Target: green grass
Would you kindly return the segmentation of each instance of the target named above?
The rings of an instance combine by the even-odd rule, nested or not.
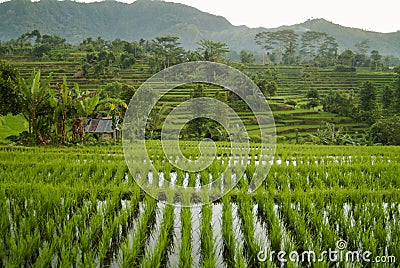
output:
[[[11,116],[13,115],[6,115],[8,116],[4,116],[0,117],[0,144],[4,143],[6,144],[10,143],[10,141],[5,139],[8,137],[13,135],[17,135],[22,132],[26,130],[28,130],[28,124],[24,117],[21,115]]]

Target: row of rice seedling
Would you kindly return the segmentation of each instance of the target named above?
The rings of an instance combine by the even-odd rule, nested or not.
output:
[[[222,214],[222,237],[224,245],[223,257],[227,267],[247,267],[247,263],[246,259],[243,254],[243,245],[241,239],[243,234],[239,234],[237,230],[234,229],[234,223],[232,207],[231,202],[231,198],[228,194],[222,198],[223,207]]]
[[[213,238],[213,233],[211,224],[212,220],[212,210],[210,206],[211,205],[205,205],[202,207],[202,211],[201,234],[201,241],[202,267],[215,267],[216,265],[216,261],[215,257],[214,246],[215,242]]]
[[[256,266],[259,264],[259,260],[257,258],[258,253],[262,250],[265,243],[258,244],[255,238],[254,219],[252,211],[253,205],[249,195],[243,194],[242,193],[237,196],[239,217],[240,216],[242,224],[242,229],[244,238],[245,250],[248,262],[250,266]]]
[[[141,262],[141,267],[158,267],[165,266],[167,262],[166,258],[168,255],[168,249],[171,244],[173,235],[173,217],[171,217],[173,214],[173,206],[167,204],[163,213],[163,219],[155,245],[153,251],[147,251],[142,263]]]
[[[243,160],[249,160],[243,178],[233,178],[240,170],[239,159],[230,158],[224,143],[218,144],[217,151],[220,155],[208,168],[200,172],[185,172],[178,169],[164,155],[158,156],[159,149],[156,142],[149,150],[152,161],[156,162],[157,172],[153,171],[152,184],[157,191],[166,190],[172,180],[177,184],[195,188],[198,183],[205,185],[213,181],[228,167],[229,172],[219,186],[227,185],[228,179],[239,180],[238,186],[216,203],[196,208],[177,208],[157,202],[143,193],[133,179],[149,179],[150,163],[137,164],[137,173],[130,175],[120,147],[94,149],[90,148],[0,148],[0,266],[83,266],[88,265],[133,267],[181,266],[271,267],[283,265],[276,257],[265,262],[258,260],[258,253],[266,249],[266,253],[296,250],[302,251],[311,249],[317,252],[335,248],[337,240],[344,239],[348,244],[346,250],[370,250],[374,256],[383,255],[399,256],[399,175],[397,171],[399,167],[398,149],[390,147],[382,149],[336,148],[329,150],[324,147],[310,146],[320,150],[313,154],[311,149],[304,147],[304,151],[288,146],[292,151],[279,153],[275,158],[270,172],[262,186],[255,192],[251,192],[251,182],[256,167],[263,164],[259,149],[255,147]],[[190,193],[182,192],[181,199],[190,199]],[[193,146],[187,145],[185,149],[195,155]],[[164,200],[174,200],[166,192]],[[306,262],[297,265],[317,265]],[[325,261],[321,266],[331,265]],[[295,262],[286,266],[296,266]]]
[[[191,212],[189,207],[183,207],[181,210],[181,236],[179,252],[179,267],[192,267],[193,261],[192,257],[191,256],[192,249],[191,240],[191,231],[192,227],[191,222]]]
[[[151,228],[155,222],[156,206],[156,201],[150,197],[146,197],[144,204],[144,208],[136,224],[133,229],[129,230],[129,235],[124,238],[121,242],[120,246],[122,250],[122,255],[118,262],[124,267],[135,267],[139,265],[143,257],[146,244],[146,241],[150,234]]]
[[[292,235],[293,240],[295,241],[294,248],[299,252],[303,252],[309,250],[313,250],[318,256],[322,251],[319,239],[319,234],[317,233],[311,234],[307,225],[307,215],[301,213],[299,204],[293,204],[289,201],[285,201],[281,204],[280,209],[281,216],[287,227],[287,229]],[[304,262],[307,264],[312,264],[310,263]]]

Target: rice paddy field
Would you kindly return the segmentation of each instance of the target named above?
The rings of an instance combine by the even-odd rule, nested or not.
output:
[[[150,178],[155,190],[162,193],[166,186],[188,186],[205,185],[225,168],[233,168],[244,161],[248,163],[244,175],[236,180],[237,184],[228,194],[213,202],[203,206],[181,207],[176,196],[166,196],[174,205],[156,200],[149,196],[135,183],[135,179],[150,179],[147,165],[138,165],[138,172],[132,176],[126,165],[122,147],[86,147],[54,148],[0,147],[0,267],[398,267],[400,258],[400,147],[346,147],[277,145],[275,156],[265,162],[260,160],[260,145],[252,144],[249,154],[234,160],[226,143],[217,143],[217,155],[212,165],[199,173],[191,174],[175,169],[160,151],[160,143],[148,142],[148,154],[159,170]],[[256,191],[250,191],[249,182],[257,165],[270,165],[270,170],[263,184]],[[181,146],[188,157],[196,160],[198,151],[195,143],[185,142]],[[328,252],[335,250],[344,258],[328,259]],[[349,260],[343,256],[355,256],[354,251],[369,257]],[[317,258],[305,259],[300,257],[312,250]],[[284,260],[279,252],[286,252]]]

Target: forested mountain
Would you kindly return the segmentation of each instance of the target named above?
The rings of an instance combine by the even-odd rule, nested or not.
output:
[[[172,35],[181,37],[181,41],[184,47],[188,49],[197,48],[199,40],[208,39],[227,43],[232,50],[239,51],[243,49],[255,51],[260,51],[254,40],[256,33],[269,30],[286,29],[292,29],[300,34],[308,30],[325,32],[338,40],[340,52],[348,48],[353,49],[355,44],[369,38],[370,50],[377,49],[382,54],[400,57],[400,31],[393,33],[378,33],[340,26],[322,19],[309,20],[303,23],[291,26],[283,26],[275,29],[257,28],[249,28],[245,26],[234,26],[225,18],[206,13],[185,5],[155,0],[138,0],[131,4],[122,3],[110,0],[94,3],[81,3],[69,1],[42,0],[38,2],[32,2],[28,0],[13,0],[0,4],[0,40],[5,41],[19,36],[24,33],[37,29],[42,33],[57,35],[66,38],[68,42],[77,43],[88,37],[95,37],[100,36],[106,39],[112,39],[119,38],[127,40],[153,39],[157,36]]]

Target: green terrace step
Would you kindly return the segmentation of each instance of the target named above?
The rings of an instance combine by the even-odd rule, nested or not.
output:
[[[296,110],[278,111],[273,114],[282,115],[292,115],[299,116],[313,114],[319,114],[319,112],[317,111],[310,110],[306,110],[296,109]]]

